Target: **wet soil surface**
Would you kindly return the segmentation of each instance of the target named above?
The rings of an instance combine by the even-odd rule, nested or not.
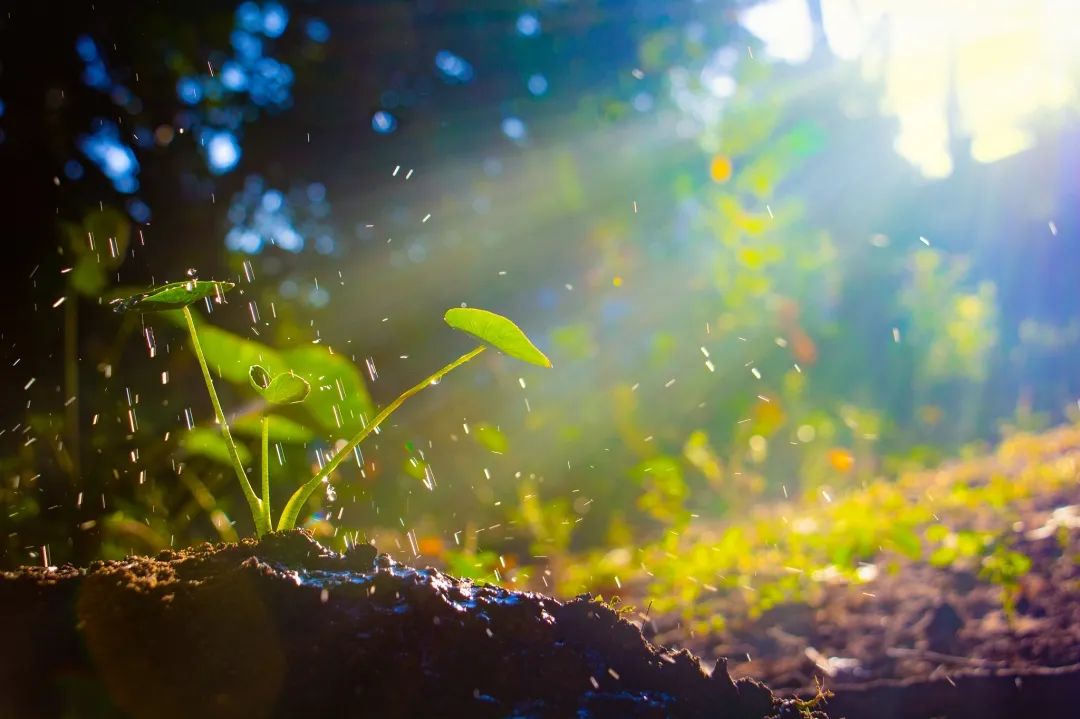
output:
[[[597,717],[707,717],[719,719],[792,719],[811,716],[792,702],[776,699],[766,687],[750,679],[731,680],[721,660],[710,676],[690,653],[655,647],[610,608],[584,598],[562,603],[548,597],[463,582],[432,569],[416,569],[397,563],[364,544],[342,556],[328,551],[299,531],[252,541],[96,564],[88,568],[30,568],[0,576],[0,717],[153,717]]]
[[[825,706],[831,716],[852,719],[928,719],[932,717],[995,719],[1080,717],[1080,508],[1073,493],[1035,498],[1017,507],[1013,548],[1031,558],[1031,570],[1019,580],[1014,611],[1004,611],[1002,587],[985,582],[976,571],[899,560],[865,585],[825,584],[810,602],[779,605],[755,619],[733,619],[724,634],[686,638],[673,618],[662,622],[656,640],[686,647],[703,657],[728,656],[733,676],[753,675],[781,694],[808,694],[820,684],[836,694]],[[715,610],[731,618],[739,613],[719,598]]]

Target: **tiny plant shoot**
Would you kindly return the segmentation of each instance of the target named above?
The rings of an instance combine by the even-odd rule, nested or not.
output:
[[[506,317],[485,310],[470,308],[452,308],[446,312],[444,319],[450,327],[475,337],[482,343],[403,392],[385,407],[338,450],[311,479],[295,490],[286,502],[276,526],[279,531],[292,529],[296,526],[300,511],[310,497],[353,450],[409,398],[429,386],[437,383],[448,373],[473,359],[491,346],[516,359],[543,367],[552,367],[551,362],[529,339],[521,329]],[[181,310],[189,334],[192,348],[201,370],[221,433],[228,448],[230,460],[252,515],[257,535],[261,536],[274,528],[270,503],[268,442],[270,417],[261,418],[261,496],[256,495],[245,470],[215,389],[199,340],[190,305],[200,301],[222,301],[223,295],[234,287],[233,283],[218,281],[202,281],[194,279],[160,286],[118,302],[115,310],[144,312]],[[303,402],[310,392],[310,384],[291,370],[273,376],[262,366],[254,365],[249,368],[250,385],[268,404],[279,405]]]

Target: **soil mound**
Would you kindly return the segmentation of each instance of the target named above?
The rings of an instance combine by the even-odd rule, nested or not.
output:
[[[363,544],[343,555],[327,550],[298,530],[243,542],[93,564],[88,568],[29,568],[0,575],[0,716],[263,717],[356,716],[387,717],[597,717],[707,717],[717,719],[784,719],[817,716],[750,679],[731,680],[722,659],[709,676],[691,653],[655,647],[613,610],[584,596],[568,602],[455,579],[436,570],[407,567]]]

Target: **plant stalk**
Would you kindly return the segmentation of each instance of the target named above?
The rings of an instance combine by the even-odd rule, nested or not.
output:
[[[372,422],[362,429],[328,460],[314,477],[294,492],[287,502],[277,525],[279,531],[295,528],[300,510],[314,491],[362,441],[395,411],[409,398],[432,384],[436,383],[446,374],[471,360],[483,352],[487,345],[479,346],[445,366],[401,394],[381,411],[377,415]]]
[[[268,441],[270,416],[263,416],[261,420],[261,483],[262,505],[262,521],[268,532],[272,525],[270,502],[269,463]]]
[[[181,310],[186,322],[195,355],[200,366],[216,417],[227,445],[232,463],[243,492],[251,511],[257,535],[261,536],[270,530],[269,522],[266,522],[261,500],[256,496],[248,479],[219,400],[199,341],[192,314],[189,307],[185,306]]]

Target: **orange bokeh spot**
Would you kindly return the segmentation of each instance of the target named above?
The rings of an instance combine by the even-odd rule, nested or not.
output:
[[[780,303],[777,312],[780,325],[783,330],[788,336],[789,345],[796,362],[806,365],[813,364],[817,358],[817,351],[816,346],[811,337],[804,331],[799,322],[800,308],[796,301],[789,299],[783,299]]]
[[[853,468],[855,461],[853,454],[848,450],[840,448],[834,448],[829,450],[827,457],[830,465],[836,470],[844,473],[848,472]]]
[[[731,159],[723,155],[717,154],[712,159],[710,165],[710,175],[713,181],[720,183],[727,182],[732,177],[733,171],[733,165]]]
[[[420,554],[432,556],[441,556],[445,549],[443,541],[441,538],[434,536],[423,537],[419,540],[418,547]]]
[[[810,365],[814,364],[817,358],[817,351],[816,346],[812,339],[804,331],[799,330],[792,332],[792,338],[790,345],[792,349],[792,353],[798,362],[804,365]]]

